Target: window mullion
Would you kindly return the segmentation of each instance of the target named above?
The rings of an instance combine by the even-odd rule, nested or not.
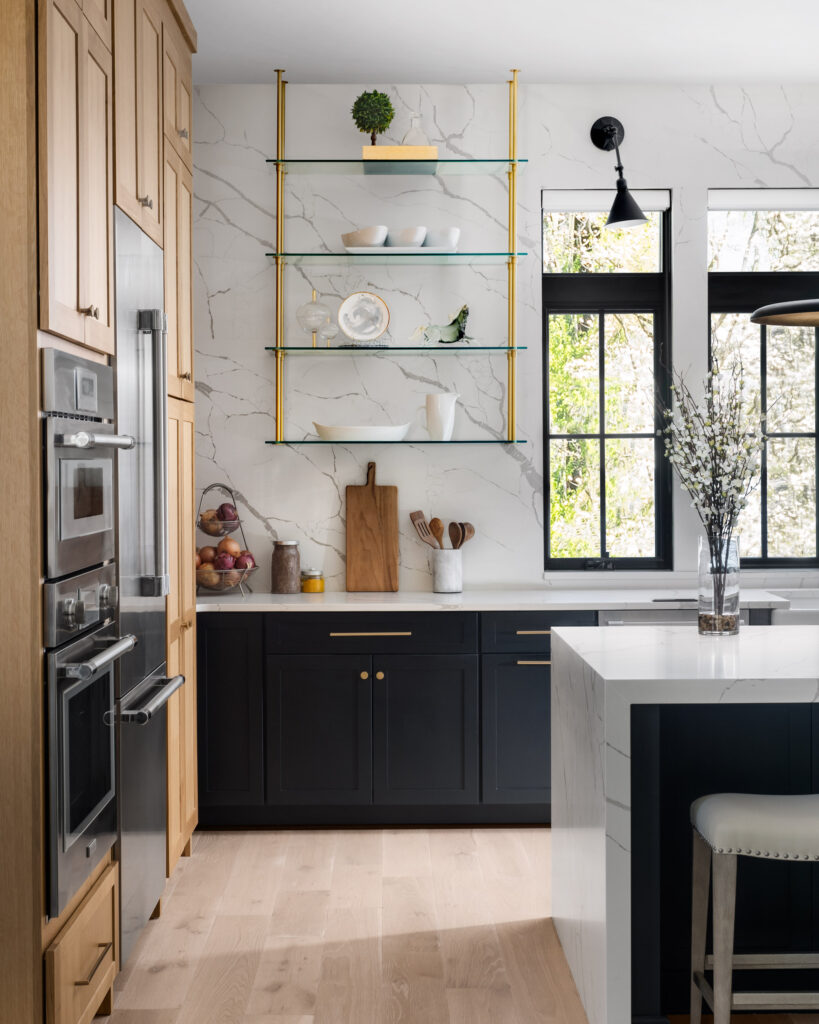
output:
[[[768,474],[767,469],[768,441],[762,444],[760,477],[761,558],[767,559],[768,555]],[[767,326],[760,326],[760,409],[762,417],[763,433],[767,415]]]
[[[599,377],[599,393],[598,397],[599,407],[599,431],[600,435],[599,448],[600,506],[600,549],[602,558],[608,558],[606,530],[606,489],[605,457],[606,453],[605,425],[605,322],[606,312],[601,309],[598,314],[598,335],[599,351],[598,355]]]

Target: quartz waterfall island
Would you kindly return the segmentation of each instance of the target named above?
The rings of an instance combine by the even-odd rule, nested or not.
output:
[[[744,627],[738,637],[700,638],[692,625],[627,628],[557,628],[552,635],[552,860],[553,920],[591,1024],[626,1024],[632,1020],[661,1021],[668,1013],[687,1013],[691,837],[687,809],[691,798],[717,790],[778,793],[819,791],[819,628],[812,626]],[[747,859],[750,866],[738,889],[738,907],[750,907],[745,922],[737,922],[737,948],[777,936],[779,941],[812,943],[819,927],[819,907],[811,893],[816,867]],[[758,919],[754,902],[762,904]]]

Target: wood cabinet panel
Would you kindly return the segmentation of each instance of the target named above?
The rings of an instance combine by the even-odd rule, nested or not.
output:
[[[184,41],[175,17],[168,11],[163,24],[163,103],[165,136],[180,156],[187,167],[192,170],[191,130],[192,62],[190,50]]]
[[[82,0],[83,13],[109,52],[112,48],[112,17],[114,0]]]
[[[165,198],[164,239],[165,307],[168,318],[168,390],[171,395],[190,402],[194,399],[191,267],[192,263],[192,177],[176,151],[166,144],[164,164],[164,192]]]

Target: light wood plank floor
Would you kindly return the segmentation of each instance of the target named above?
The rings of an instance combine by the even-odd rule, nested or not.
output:
[[[115,1013],[104,1020],[117,1024],[585,1024],[586,1020],[549,916],[549,829],[492,829],[206,832],[194,835],[192,858],[181,860],[166,891],[161,919],[149,922],[116,986]]]

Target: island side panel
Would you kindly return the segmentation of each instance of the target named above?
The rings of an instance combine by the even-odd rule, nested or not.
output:
[[[607,1010],[606,861],[606,806],[604,786],[604,738],[605,695],[602,681],[564,641],[561,630],[552,632],[552,883],[554,923],[590,1024],[607,1024]]]

